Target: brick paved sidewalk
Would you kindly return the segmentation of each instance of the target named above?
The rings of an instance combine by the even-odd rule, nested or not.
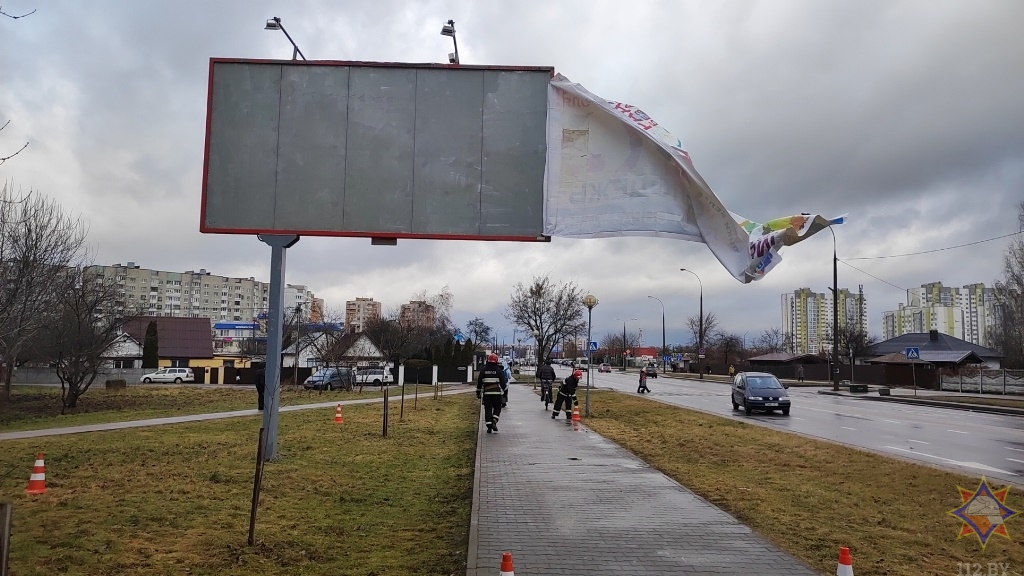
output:
[[[554,422],[529,386],[511,385],[508,406],[501,416],[498,434],[486,434],[480,424],[467,576],[497,576],[503,551],[512,551],[516,576],[574,575],[718,574],[809,576],[816,573],[757,535],[741,523],[646,464],[621,447],[582,426],[575,433],[562,414]]]

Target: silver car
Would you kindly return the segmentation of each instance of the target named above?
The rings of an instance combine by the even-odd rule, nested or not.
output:
[[[191,368],[162,368],[154,372],[146,374],[140,377],[140,382],[146,383],[159,382],[169,382],[174,383],[191,382],[195,382],[194,374]]]

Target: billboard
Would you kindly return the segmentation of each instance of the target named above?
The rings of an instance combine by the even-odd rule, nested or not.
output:
[[[554,72],[552,67],[510,67],[360,62],[213,59],[210,68],[200,230],[205,233],[280,234],[390,238],[543,241],[543,210],[548,84]]]

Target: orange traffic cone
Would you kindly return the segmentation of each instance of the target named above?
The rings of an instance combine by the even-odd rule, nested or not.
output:
[[[334,419],[334,421],[336,424],[344,422],[342,412],[342,406],[339,402],[337,405],[336,412]]]
[[[511,553],[507,552],[504,552],[502,558],[499,576],[514,576],[512,557]]]
[[[571,418],[573,422],[578,422],[581,420],[578,406],[574,406],[573,409],[572,416]]]
[[[25,494],[42,494],[46,492],[45,477],[44,454],[38,453],[29,482],[28,486],[25,490]]]
[[[839,553],[838,565],[836,574],[839,576],[854,576],[854,573],[852,565],[852,558],[848,547],[841,547]]]

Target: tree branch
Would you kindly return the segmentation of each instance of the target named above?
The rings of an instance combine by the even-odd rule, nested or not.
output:
[[[31,15],[35,13],[38,9],[34,9],[30,12],[20,15],[14,15],[7,13],[3,11],[2,6],[0,6],[0,15],[5,16],[14,20],[20,19]]]

